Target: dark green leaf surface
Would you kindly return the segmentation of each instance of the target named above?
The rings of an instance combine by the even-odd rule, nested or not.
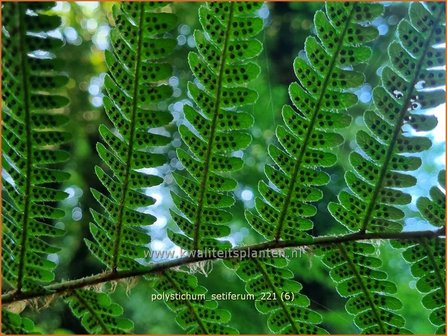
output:
[[[167,163],[164,155],[154,153],[155,148],[169,144],[170,138],[147,130],[165,126],[173,119],[167,111],[160,110],[158,103],[170,98],[172,93],[172,88],[164,83],[172,73],[171,65],[165,62],[167,57],[172,53],[176,44],[174,40],[163,36],[166,32],[175,27],[177,20],[173,13],[161,13],[159,9],[166,4],[148,2],[132,3],[127,2],[114,7],[113,16],[116,25],[111,34],[113,52],[106,51],[106,61],[109,71],[105,80],[106,96],[104,100],[105,111],[114,128],[102,125],[98,128],[104,143],[97,146],[98,152],[106,167],[96,167],[96,174],[109,193],[108,197],[97,190],[92,190],[93,195],[105,212],[91,211],[95,222],[89,227],[95,242],[86,241],[90,251],[110,269],[114,270],[133,269],[141,266],[136,259],[145,257],[150,238],[140,227],[153,224],[155,217],[138,209],[155,204],[154,199],[144,193],[144,188],[155,186],[162,182],[161,178],[138,171],[138,169],[156,167]]]
[[[48,31],[56,29],[60,23],[60,17],[40,14],[41,9],[51,8],[53,4],[31,7],[24,3],[8,3],[2,5],[2,96],[3,100],[2,111],[2,219],[3,224],[2,257],[2,277],[17,292],[34,289],[53,280],[55,264],[47,259],[48,254],[55,253],[59,250],[47,243],[47,239],[63,235],[63,231],[53,225],[53,220],[63,216],[65,212],[57,208],[57,202],[64,200],[68,195],[64,192],[54,189],[54,183],[64,182],[69,174],[49,167],[55,164],[60,164],[68,159],[69,154],[56,148],[70,140],[70,135],[60,128],[69,120],[58,110],[68,104],[68,98],[55,94],[55,89],[59,89],[67,82],[67,78],[59,74],[48,61],[55,62],[54,56],[40,56],[34,53],[39,50],[51,53],[62,44],[62,40],[49,36]],[[28,323],[6,312],[5,318],[12,329],[26,332]]]

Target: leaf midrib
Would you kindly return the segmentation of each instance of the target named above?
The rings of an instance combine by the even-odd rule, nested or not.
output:
[[[26,163],[26,179],[25,193],[23,197],[24,206],[22,232],[19,255],[19,262],[17,280],[17,287],[16,291],[20,293],[23,286],[25,262],[28,242],[28,227],[31,204],[30,193],[31,195],[32,165],[33,167],[32,158],[32,140],[31,117],[30,99],[28,65],[27,67],[26,54],[26,37],[24,11],[22,11],[22,4],[16,2],[17,9],[19,13],[19,55],[21,62],[24,96],[25,123]]]
[[[133,97],[130,121],[130,129],[128,149],[127,151],[126,166],[123,185],[120,202],[119,204],[118,215],[115,231],[115,238],[113,250],[112,271],[116,273],[118,266],[120,249],[121,247],[121,239],[123,224],[123,219],[127,195],[129,187],[129,183],[132,161],[132,156],[134,149],[134,140],[136,124],[136,113],[138,106],[138,98],[139,77],[141,61],[141,54],[143,35],[143,28],[145,13],[145,3],[140,1],[139,6],[140,13],[138,27],[138,35],[135,68],[135,79],[133,89]]]
[[[205,193],[206,192],[209,175],[211,157],[218,116],[220,108],[221,95],[223,84],[223,79],[228,42],[231,30],[234,8],[234,2],[232,1],[230,5],[227,28],[224,39],[222,55],[221,57],[216,92],[216,101],[211,125],[210,134],[204,161],[204,171],[202,179],[201,178],[197,208],[195,215],[193,242],[193,251],[199,250],[200,244],[200,232],[201,218]]]
[[[380,334],[386,334],[386,329],[385,329],[379,313],[373,299],[372,298],[369,291],[364,283],[363,278],[358,271],[356,266],[348,254],[343,244],[337,244],[337,246],[346,261],[353,272],[359,283],[363,292],[365,295],[380,329]]]
[[[424,43],[423,49],[424,51],[417,63],[413,78],[408,87],[407,94],[403,105],[399,112],[399,116],[394,129],[392,137],[386,152],[384,162],[380,169],[378,178],[375,184],[372,196],[365,213],[360,232],[366,232],[370,220],[374,211],[379,194],[384,187],[383,184],[385,176],[388,172],[388,167],[391,161],[392,156],[394,153],[394,149],[401,132],[402,125],[407,113],[407,110],[411,102],[411,98],[421,70],[423,65],[426,54],[431,44],[431,41],[436,28],[444,11],[442,9],[436,18],[436,21],[432,28],[428,37]]]
[[[285,218],[291,201],[293,191],[295,187],[296,179],[301,168],[301,166],[304,155],[307,151],[307,147],[314,129],[315,124],[322,104],[324,100],[324,96],[328,86],[332,72],[334,71],[337,58],[342,48],[345,36],[353,15],[356,4],[354,4],[346,21],[346,24],[339,38],[339,41],[337,47],[332,56],[329,66],[329,70],[325,76],[324,80],[317,103],[315,107],[308,127],[305,136],[299,155],[295,163],[284,204],[281,210],[277,226],[275,237],[276,241],[280,240]]]

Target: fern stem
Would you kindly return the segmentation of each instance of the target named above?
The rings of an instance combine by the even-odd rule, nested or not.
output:
[[[24,206],[23,217],[23,221],[20,245],[20,255],[17,278],[17,285],[16,289],[17,293],[21,292],[23,286],[23,282],[28,235],[28,229],[29,215],[31,203],[30,201],[32,173],[32,157],[33,153],[32,148],[31,118],[30,103],[30,94],[28,89],[29,83],[27,62],[26,60],[27,54],[25,41],[26,37],[24,11],[19,7],[23,6],[17,2],[19,21],[19,54],[21,66],[22,78],[22,84],[24,92],[25,127],[26,137],[25,141],[26,145],[26,181],[24,198],[23,202]]]
[[[138,36],[135,67],[135,79],[133,89],[133,97],[130,121],[130,125],[129,144],[127,150],[126,167],[123,186],[119,206],[117,221],[115,231],[115,237],[113,250],[112,271],[116,272],[118,265],[119,255],[121,243],[122,225],[125,205],[128,189],[132,160],[132,156],[134,144],[136,111],[138,107],[138,91],[140,74],[141,56],[142,41],[143,39],[144,10],[145,6],[144,2],[140,2],[139,6],[140,12],[138,27]]]
[[[56,283],[46,286],[41,289],[30,292],[17,293],[15,291],[2,294],[2,304],[9,304],[14,302],[47,296],[61,293],[101,283],[109,282],[115,280],[120,280],[153,273],[159,273],[172,268],[207,260],[228,259],[235,258],[243,252],[248,256],[252,252],[258,252],[276,249],[336,244],[353,241],[389,239],[396,240],[404,240],[433,239],[439,237],[445,236],[445,227],[434,231],[427,230],[423,231],[396,232],[358,233],[347,234],[340,236],[324,236],[315,238],[313,241],[270,241],[258,244],[236,248],[228,251],[227,255],[223,258],[218,257],[209,253],[194,257],[186,257],[162,262],[138,269],[127,271],[106,272],[83,278]]]
[[[202,319],[198,316],[196,311],[193,306],[189,300],[184,300],[186,305],[188,306],[188,308],[194,316],[200,327],[203,330],[205,334],[209,334],[207,330],[207,329],[203,323]],[[162,272],[162,275],[166,277],[176,290],[177,292],[182,293],[181,289],[175,280],[166,272]]]
[[[310,139],[313,132],[316,120],[323,102],[325,93],[327,89],[332,73],[334,70],[336,61],[342,47],[344,39],[356,5],[354,4],[346,21],[346,24],[342,32],[338,42],[337,47],[332,56],[331,61],[328,67],[329,70],[325,76],[318,99],[305,135],[299,155],[295,163],[286,197],[279,218],[275,236],[275,240],[279,241],[284,223],[284,220],[287,214],[297,177],[300,170],[303,158],[305,154]]]
[[[366,210],[365,216],[361,228],[361,232],[366,232],[367,227],[371,218],[373,212],[375,208],[376,202],[380,192],[383,186],[382,186],[385,176],[387,173],[389,164],[393,155],[395,146],[399,137],[404,120],[413,95],[414,88],[417,83],[420,72],[424,63],[425,56],[430,46],[433,35],[443,14],[441,10],[438,14],[428,37],[424,43],[422,56],[418,60],[416,67],[413,73],[414,76],[408,87],[406,96],[398,117],[396,121],[392,137],[386,152],[384,162],[380,169],[378,178],[375,184],[373,194]]]
[[[296,323],[292,317],[289,310],[287,306],[284,302],[281,297],[282,297],[280,293],[279,294],[277,290],[273,283],[272,283],[268,274],[263,266],[263,264],[256,259],[253,259],[254,263],[255,263],[262,274],[264,278],[272,290],[278,303],[279,303],[286,315],[288,319],[295,334],[299,334],[298,327],[297,329]]]
[[[363,280],[363,277],[359,273],[356,266],[353,262],[344,248],[343,244],[337,244],[338,249],[348,264],[360,284],[362,290],[365,295],[372,310],[375,319],[380,329],[380,334],[386,334],[386,330],[384,327],[383,323],[376,306]]]
[[[210,161],[212,153],[212,149],[219,111],[220,107],[221,95],[223,84],[223,80],[225,64],[225,61],[233,17],[234,8],[234,4],[233,0],[230,4],[230,10],[228,16],[227,30],[226,30],[223,44],[223,48],[219,68],[218,81],[216,89],[216,102],[212,119],[210,134],[204,161],[204,172],[201,181],[197,208],[195,216],[193,243],[193,250],[199,250],[200,244],[199,240],[200,234],[201,215],[203,207],[203,203],[208,181]]]

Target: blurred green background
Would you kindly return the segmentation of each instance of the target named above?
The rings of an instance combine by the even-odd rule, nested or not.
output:
[[[101,123],[108,123],[102,108],[102,84],[105,72],[104,50],[109,48],[108,35],[113,23],[111,15],[113,2],[58,2],[54,11],[63,17],[63,25],[58,33],[65,41],[65,45],[60,51],[58,57],[65,61],[65,71],[71,77],[67,90],[71,101],[68,113],[71,119],[69,127],[75,138],[70,148],[72,159],[65,168],[73,175],[64,188],[71,195],[61,206],[65,208],[67,215],[58,225],[64,226],[67,232],[66,236],[57,242],[63,251],[51,257],[60,264],[57,271],[57,281],[92,275],[104,269],[89,253],[83,239],[89,236],[90,208],[99,209],[90,192],[91,187],[101,190],[102,186],[93,172],[95,165],[100,164],[94,147],[99,140],[98,127]],[[248,109],[255,117],[256,123],[251,130],[254,140],[244,155],[246,166],[234,176],[240,182],[236,191],[237,203],[233,210],[232,233],[230,239],[234,245],[250,244],[262,241],[262,237],[251,229],[244,219],[243,209],[253,207],[258,181],[264,178],[262,169],[268,160],[266,147],[274,141],[275,126],[281,123],[280,112],[283,105],[289,103],[287,92],[288,85],[296,80],[292,66],[294,58],[302,52],[305,38],[313,32],[313,14],[324,5],[316,2],[285,3],[266,3],[259,13],[265,22],[265,30],[258,38],[264,43],[264,50],[257,62],[262,68],[261,76],[249,85],[258,91],[260,98],[254,106]],[[186,90],[187,81],[193,80],[186,61],[188,52],[194,49],[193,31],[198,28],[197,11],[200,3],[175,3],[172,8],[179,16],[179,27],[173,34],[179,42],[173,60],[175,75],[168,81],[174,88],[174,96],[169,102],[169,108],[175,116],[175,122],[167,129],[174,139],[168,153],[170,162],[156,172],[166,177],[164,185],[147,191],[159,201],[149,209],[159,219],[149,230],[152,237],[151,249],[158,250],[175,248],[166,236],[166,227],[175,227],[169,217],[169,208],[173,205],[168,191],[174,187],[171,172],[181,168],[175,157],[175,147],[181,146],[177,126],[182,120],[182,106],[189,100]],[[386,48],[400,19],[405,16],[408,4],[403,3],[386,3],[384,17],[374,22],[382,36],[373,46],[374,54],[370,63],[362,68],[367,78],[367,83],[356,92],[361,103],[351,112],[355,121],[344,133],[347,142],[339,150],[339,164],[329,170],[332,179],[330,185],[324,188],[325,198],[318,205],[319,212],[315,219],[314,235],[344,232],[342,228],[330,216],[325,206],[345,187],[343,172],[349,168],[348,154],[356,146],[353,141],[356,131],[363,127],[361,116],[370,102],[372,89],[379,81],[377,68],[386,61]],[[323,315],[325,328],[332,333],[352,334],[359,332],[344,309],[344,301],[336,292],[327,272],[310,250],[300,258],[293,259],[291,265],[297,280],[304,284],[304,292],[311,299],[312,307]],[[151,302],[150,295],[154,292],[145,281],[139,281],[128,296],[126,291],[131,284],[121,284],[112,295],[117,302],[124,306],[125,315],[136,323],[135,333],[183,333],[175,321],[175,315],[161,302]],[[416,333],[429,334],[435,330],[428,321],[428,312],[421,306],[421,296],[415,289],[415,282],[410,275],[409,268],[401,259],[398,251],[391,249],[386,242],[379,246],[385,269],[398,286],[399,296],[404,303],[402,314],[407,320],[407,327]],[[425,164],[416,173],[420,183],[410,191],[414,197],[428,194],[429,187],[436,183],[437,172],[444,167],[445,155],[445,105],[434,111],[441,117],[439,127],[430,135],[434,141],[433,149],[423,155]],[[86,333],[61,300],[55,300],[47,309],[26,311],[46,333]],[[231,325],[239,329],[241,333],[268,333],[265,316],[258,313],[251,301],[221,301],[219,305],[232,311]],[[199,275],[200,282],[212,293],[244,293],[243,282],[220,262],[216,262],[212,273],[207,277]],[[406,230],[426,229],[424,221],[418,216],[414,203],[407,209]]]

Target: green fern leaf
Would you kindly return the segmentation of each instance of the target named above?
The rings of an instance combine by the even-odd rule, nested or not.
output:
[[[346,173],[346,181],[353,194],[343,192],[339,194],[339,203],[330,203],[329,209],[333,216],[350,230],[378,232],[389,231],[399,231],[402,227],[401,220],[405,214],[393,205],[404,205],[411,202],[410,195],[397,189],[414,186],[417,179],[405,173],[416,169],[421,165],[421,159],[410,154],[426,150],[431,147],[431,141],[424,137],[410,137],[403,134],[402,127],[411,127],[416,131],[426,131],[431,129],[437,124],[435,116],[427,116],[418,112],[437,106],[445,100],[444,89],[435,89],[441,85],[436,79],[442,73],[441,77],[445,79],[445,71],[431,68],[444,64],[444,49],[432,47],[444,42],[444,5],[430,4],[428,8],[418,2],[410,5],[410,20],[403,19],[398,26],[398,42],[392,42],[388,49],[390,64],[382,70],[382,84],[373,90],[374,109],[365,112],[364,119],[370,132],[358,131],[357,142],[364,155],[354,152],[350,155],[350,161],[355,171]],[[431,27],[424,26],[427,21],[433,22]]]
[[[183,233],[178,233],[168,230],[169,237],[177,245],[186,250],[223,249],[231,247],[230,243],[217,239],[229,234],[229,228],[223,224],[228,223],[232,217],[230,213],[223,209],[231,207],[235,199],[227,194],[235,189],[237,183],[226,175],[242,167],[243,163],[242,159],[229,155],[234,152],[245,148],[251,143],[251,136],[245,131],[253,124],[253,118],[247,113],[235,110],[256,102],[257,93],[246,87],[247,83],[257,77],[260,71],[259,66],[250,60],[262,51],[262,44],[254,38],[263,28],[263,21],[254,15],[263,3],[226,3],[220,2],[203,4],[199,10],[199,16],[203,31],[195,30],[194,37],[199,53],[191,52],[188,57],[190,68],[201,85],[188,83],[189,93],[198,108],[187,105],[184,108],[185,119],[193,126],[194,131],[184,125],[180,125],[179,130],[182,139],[189,149],[190,153],[182,149],[177,150],[178,158],[188,172],[187,177],[174,172],[174,179],[187,196],[182,197],[172,192],[173,202],[181,214],[171,210],[171,216]],[[234,334],[236,330],[225,325],[230,319],[230,312],[217,308],[217,302],[208,300],[203,302],[191,302],[187,300],[178,305],[168,304],[171,309],[177,313],[177,323],[188,332],[196,333],[215,334],[227,333]],[[159,291],[179,293],[195,293],[203,291],[195,276],[189,275],[186,284],[182,273],[162,272],[156,287]]]
[[[67,122],[67,118],[58,111],[68,103],[68,98],[55,94],[55,89],[62,87],[67,81],[67,77],[62,76],[56,71],[54,58],[38,56],[34,51],[41,50],[51,53],[63,42],[46,34],[60,25],[60,17],[47,15],[40,12],[50,9],[54,4],[50,3],[4,3],[2,7],[2,43],[2,91],[3,95],[2,122],[2,149],[3,157],[2,188],[3,192],[2,209],[3,226],[2,241],[2,274],[7,283],[17,292],[29,290],[53,281],[56,264],[47,259],[47,255],[59,251],[55,247],[47,243],[45,239],[62,235],[64,231],[52,225],[52,220],[63,216],[65,212],[55,207],[56,203],[66,198],[66,193],[55,189],[49,185],[65,181],[70,175],[51,167],[68,159],[69,154],[56,148],[70,140],[70,135],[60,129]],[[17,319],[11,317],[12,327]]]
[[[185,193],[186,197],[172,193],[174,203],[181,214],[172,211],[172,217],[183,233],[169,232],[169,237],[174,243],[187,250],[216,249],[223,249],[231,247],[228,241],[217,240],[228,234],[228,228],[223,225],[229,222],[233,216],[225,209],[233,206],[234,198],[226,193],[235,190],[236,182],[227,175],[242,167],[243,163],[241,158],[230,156],[234,152],[245,148],[251,143],[251,136],[246,132],[253,122],[251,115],[237,110],[256,101],[258,93],[246,87],[249,82],[257,77],[260,71],[259,65],[250,60],[262,51],[262,44],[254,38],[263,28],[263,21],[254,14],[263,3],[213,2],[200,6],[199,15],[203,31],[195,31],[194,36],[198,51],[190,53],[188,59],[191,70],[200,84],[188,83],[189,93],[197,107],[185,105],[184,114],[193,129],[181,124],[179,130],[182,140],[188,146],[190,153],[180,148],[177,152],[179,160],[189,173],[185,176],[174,174],[177,184]]]
[[[355,316],[354,323],[365,334],[410,334],[411,332],[404,328],[405,319],[396,313],[402,306],[401,301],[394,296],[397,290],[396,284],[387,280],[387,274],[379,269],[383,262],[378,257],[377,247],[370,243],[349,242],[351,243],[336,244],[318,247],[315,253],[323,255],[323,262],[330,270],[330,276],[335,283],[337,290],[341,296],[349,298],[346,304],[346,311]]]
[[[392,245],[396,248],[405,248],[402,254],[405,260],[411,264],[411,273],[417,280],[416,287],[424,296],[422,300],[423,306],[431,311],[429,319],[433,325],[437,326],[436,334],[445,334],[445,315],[446,311],[445,304],[445,283],[446,279],[445,274],[445,238],[435,238],[431,239],[425,238],[412,241],[392,241]]]
[[[402,172],[418,169],[421,159],[407,154],[420,152],[429,148],[432,142],[422,137],[405,137],[401,128],[408,123],[414,130],[429,130],[437,124],[435,118],[417,113],[413,110],[431,108],[440,104],[440,90],[418,90],[416,84],[423,80],[425,84],[424,89],[438,87],[439,83],[425,82],[425,78],[435,78],[440,70],[429,69],[435,64],[431,56],[439,52],[432,46],[442,42],[444,34],[444,6],[439,4],[430,4],[426,7],[419,3],[414,3],[409,6],[410,20],[402,20],[398,26],[399,42],[392,42],[389,48],[390,65],[384,68],[382,74],[382,85],[373,90],[374,110],[365,111],[364,120],[372,135],[362,130],[357,133],[357,142],[365,156],[357,152],[351,153],[350,160],[356,172],[348,171],[345,177],[352,194],[344,191],[338,195],[339,203],[329,203],[329,209],[332,215],[349,230],[365,232],[401,231],[402,226],[401,221],[405,214],[395,206],[411,203],[411,196],[397,189],[412,186],[416,183],[415,178]],[[392,295],[397,291],[395,284],[387,280],[387,274],[379,270],[382,262],[374,256],[378,253],[377,247],[369,243],[347,243],[323,247],[323,261],[331,270],[331,276],[336,283],[338,292],[345,297],[349,297],[346,307],[351,314],[355,315],[354,322],[366,334],[409,333],[403,327],[406,321],[393,311],[398,310],[401,305],[400,301]],[[432,22],[429,28],[425,22]],[[437,58],[436,62],[445,62]]]
[[[355,104],[357,100],[356,96],[348,91],[361,85],[364,81],[364,75],[346,68],[367,61],[370,50],[364,44],[376,38],[378,34],[375,28],[362,24],[381,14],[383,7],[379,4],[359,4],[347,3],[327,3],[326,12],[317,11],[314,20],[318,38],[310,37],[306,39],[305,46],[307,61],[299,57],[295,59],[294,68],[299,81],[290,85],[289,90],[290,97],[298,112],[290,106],[284,106],[282,113],[286,127],[279,126],[276,131],[276,135],[283,149],[273,145],[269,147],[269,154],[278,167],[266,165],[265,172],[269,180],[276,188],[260,181],[259,190],[263,199],[256,199],[256,212],[247,212],[247,219],[256,230],[268,239],[304,239],[309,237],[304,231],[311,229],[313,225],[309,217],[315,215],[317,209],[310,203],[322,199],[322,192],[315,187],[329,183],[329,176],[316,168],[333,166],[337,157],[330,151],[343,142],[343,137],[333,130],[349,126],[351,117],[341,112]]]
[[[423,238],[425,239],[410,241],[392,241],[392,245],[396,248],[406,248],[402,254],[405,260],[411,264],[411,273],[417,280],[416,287],[424,296],[422,303],[424,307],[432,311],[430,315],[430,321],[438,328],[436,334],[445,334],[445,246],[445,239],[441,238],[431,239]],[[426,197],[418,198],[417,205],[422,215],[433,226],[440,227],[445,225],[445,206],[446,202],[445,193],[445,169],[439,173],[439,181],[440,185],[444,190],[435,186],[430,189],[430,199]]]
[[[109,296],[105,293],[99,293],[92,290],[76,290],[64,296],[64,299],[68,304],[74,315],[80,320],[82,324],[89,333],[96,334],[119,334],[128,333],[133,327],[133,322],[127,319],[119,317],[123,314],[123,308],[117,304],[112,302]]]
[[[34,323],[29,319],[21,316],[17,314],[11,312],[6,309],[2,309],[2,315],[1,319],[2,323],[2,334],[20,335],[31,334],[41,334],[35,330]]]
[[[308,62],[301,58],[297,58],[294,63],[294,69],[300,83],[290,84],[289,93],[297,112],[290,106],[284,106],[282,114],[286,127],[279,126],[276,131],[276,135],[283,149],[271,145],[268,152],[278,168],[266,165],[265,172],[273,187],[261,181],[258,188],[263,198],[256,198],[256,211],[246,211],[246,217],[253,228],[268,239],[289,239],[309,240],[313,239],[305,232],[314,226],[309,218],[315,215],[316,209],[311,203],[322,199],[322,192],[315,187],[329,183],[329,176],[317,168],[333,166],[337,157],[329,151],[343,143],[343,137],[333,130],[349,126],[351,117],[341,112],[355,104],[358,99],[347,90],[360,86],[364,80],[363,75],[345,68],[367,61],[371,50],[363,44],[376,38],[378,34],[375,29],[363,24],[381,14],[383,6],[374,4],[344,3],[326,3],[326,12],[318,11],[314,18],[318,39],[310,36],[305,43],[305,49]],[[283,266],[274,266],[257,261],[245,261],[236,266],[239,270],[250,269],[252,276],[242,279],[247,281],[246,289],[250,292],[250,286],[257,283],[261,292],[276,293],[276,299],[267,309],[262,301],[256,303],[257,309],[263,313],[271,313],[267,324],[273,332],[286,333],[303,333],[310,334],[327,332],[316,325],[322,321],[319,314],[309,309],[309,300],[299,292],[302,286],[297,282],[290,280],[292,273],[286,269],[286,259]],[[286,282],[292,284],[292,292],[300,299],[296,302],[283,302],[281,294],[285,289],[280,286]],[[307,319],[302,316],[313,316]]]
[[[143,193],[143,189],[158,185],[163,181],[160,177],[143,173],[137,169],[161,166],[167,162],[165,156],[154,152],[157,147],[167,145],[170,141],[169,137],[147,131],[149,129],[165,126],[173,119],[168,112],[159,110],[158,104],[172,96],[171,86],[159,83],[168,79],[172,72],[171,65],[163,61],[172,53],[176,44],[175,39],[164,37],[176,24],[177,20],[174,14],[161,12],[157,10],[167,4],[152,2],[122,3],[120,8],[114,7],[113,15],[116,26],[111,33],[113,52],[106,51],[106,61],[109,71],[105,81],[107,95],[104,99],[104,107],[109,118],[114,127],[114,131],[104,125],[100,125],[99,132],[106,145],[98,144],[97,148],[99,155],[112,174],[107,173],[102,167],[96,167],[96,174],[111,196],[107,196],[96,190],[92,191],[93,195],[104,210],[104,215],[92,210],[94,221],[89,228],[96,242],[86,241],[90,251],[111,270],[124,269],[134,269],[140,266],[136,259],[145,257],[150,237],[142,230],[142,226],[153,224],[156,218],[137,209],[155,204],[155,200]]]
[[[190,334],[238,334],[237,330],[226,325],[231,320],[231,314],[226,310],[217,308],[218,302],[204,298],[207,291],[204,287],[199,285],[195,276],[179,272],[169,271],[165,271],[160,275],[152,280],[156,280],[154,288],[159,292],[170,297],[165,301],[168,306],[176,315],[176,322]]]
[[[323,262],[330,270],[330,275],[336,286],[338,292],[341,296],[349,298],[346,304],[346,311],[354,316],[354,323],[365,334],[410,334],[411,332],[404,328],[405,319],[395,312],[403,307],[401,301],[394,296],[397,290],[396,284],[387,280],[387,274],[379,269],[383,263],[378,257],[377,247],[370,243],[351,242],[347,243],[320,246],[315,252],[323,256]]]
[[[255,305],[258,311],[264,314],[269,314],[267,322],[270,330],[277,334],[327,334],[327,331],[317,326],[322,320],[321,315],[309,308],[310,302],[307,296],[299,293],[302,288],[301,284],[293,280],[294,276],[292,272],[286,268],[289,261],[285,258],[274,258],[255,258],[242,261],[227,261],[226,264],[230,267],[235,269],[238,276],[246,283],[245,288],[248,293],[255,295],[256,299]],[[292,299],[290,300],[284,300],[284,292]]]

